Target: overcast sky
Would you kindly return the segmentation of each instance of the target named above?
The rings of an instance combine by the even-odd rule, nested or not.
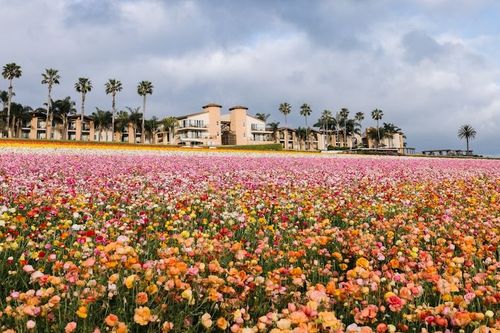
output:
[[[105,0],[0,0],[0,64],[15,62],[22,66],[24,76],[15,82],[15,101],[37,107],[46,100],[46,87],[40,84],[41,74],[48,67],[59,69],[62,83],[53,90],[54,99],[70,96],[79,101],[73,86],[79,76],[92,79],[95,88],[87,96],[86,109],[89,114],[97,107],[109,109],[111,101],[104,91],[104,83],[110,78],[120,79],[125,87],[118,97],[118,108],[142,105],[135,87],[140,80],[151,80],[155,88],[148,104],[147,115],[160,117],[197,112],[205,103],[216,102],[227,108],[237,104],[248,106],[251,113],[271,113],[271,120],[285,122],[278,110],[279,103],[286,101],[293,106],[288,125],[303,126],[304,121],[298,113],[301,103],[311,104],[315,120],[325,108],[334,111],[347,106],[353,114],[359,111],[365,112],[364,126],[375,125],[369,114],[375,107],[384,110],[384,121],[398,124],[407,135],[408,145],[418,150],[437,148],[465,148],[465,143],[456,139],[459,125],[469,123],[479,132],[471,147],[478,153],[500,155],[500,1],[494,0],[260,0],[167,1],[145,0],[129,1]],[[5,90],[8,84],[2,79],[0,89]]]

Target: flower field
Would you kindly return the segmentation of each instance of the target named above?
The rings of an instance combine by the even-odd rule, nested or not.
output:
[[[58,151],[8,148],[0,152],[0,332],[380,332],[499,332],[500,161],[404,158],[338,157],[278,153],[194,152],[177,151],[149,152],[86,151],[74,148]]]

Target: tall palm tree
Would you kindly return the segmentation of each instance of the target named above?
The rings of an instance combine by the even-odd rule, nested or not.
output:
[[[8,93],[7,112],[7,121],[6,125],[7,135],[10,139],[11,135],[11,128],[10,121],[11,105],[13,93],[13,79],[21,77],[22,73],[21,67],[15,63],[9,63],[5,65],[4,64],[2,74],[5,79],[9,81]]]
[[[285,127],[287,127],[287,115],[291,113],[291,106],[289,103],[283,102],[285,103],[281,103],[279,107],[279,112],[283,114],[285,118]]]
[[[79,81],[75,83],[75,90],[81,94],[81,119],[82,127],[83,129],[84,110],[85,100],[86,94],[92,90],[92,82],[88,79],[90,78],[84,78],[82,77],[77,80]]]
[[[137,91],[140,96],[143,96],[143,108],[142,113],[141,134],[141,143],[145,143],[145,123],[146,101],[146,97],[149,93],[150,96],[153,92],[153,88],[154,88],[151,82],[149,81],[141,81],[138,85],[137,87]]]
[[[325,141],[327,144],[328,138],[328,132],[331,124],[332,118],[332,112],[329,110],[323,110],[323,111],[320,118],[317,123],[317,124],[313,125],[316,127],[320,127],[324,131],[326,139]]]
[[[301,105],[300,110],[300,115],[304,116],[305,120],[306,132],[306,137],[305,141],[306,149],[307,150],[308,132],[309,128],[308,127],[307,121],[307,117],[311,115],[312,111],[309,105],[305,103]]]
[[[68,116],[76,114],[77,110],[76,109],[76,103],[69,96],[65,98],[57,100],[53,102],[52,118],[54,115],[62,119],[62,139],[67,141],[68,127]]]
[[[168,139],[167,139],[169,144],[172,144],[174,131],[176,124],[177,126],[178,121],[175,117],[169,116],[171,117],[164,118],[162,122],[165,131],[166,130],[168,133]]]
[[[355,125],[359,130],[359,134],[361,134],[362,126],[362,121],[363,121],[365,117],[363,112],[357,112],[354,117]]]
[[[47,110],[46,119],[46,130],[48,131],[49,125],[49,123],[50,125],[52,120],[50,116],[51,116],[52,106],[52,101],[51,94],[53,86],[60,83],[60,78],[61,78],[58,72],[58,70],[52,68],[46,69],[45,68],[45,73],[42,73],[42,79],[41,83],[43,84],[47,84],[48,90]],[[49,134],[48,132],[47,132],[47,139]]]
[[[265,122],[267,122],[267,120],[270,116],[270,114],[260,113],[256,113],[256,118]]]
[[[109,79],[107,83],[105,84],[106,94],[111,94],[112,98],[112,119],[111,123],[112,133],[112,141],[114,141],[115,126],[115,122],[116,104],[115,105],[116,99],[116,94],[122,90],[122,84],[119,80],[113,79]]]
[[[376,120],[377,126],[378,139],[378,143],[380,143],[381,137],[380,135],[379,122],[383,117],[383,111],[379,109],[374,109],[371,113],[372,119],[375,120]],[[377,145],[378,147],[378,144]]]
[[[344,146],[347,146],[347,124],[348,120],[349,112],[348,108],[341,108],[340,112],[339,113],[340,119],[343,125],[343,134]]]
[[[477,134],[476,130],[470,125],[469,124],[465,124],[460,127],[458,131],[458,138],[461,139],[466,139],[466,154],[470,156],[469,145],[469,140],[474,138]]]

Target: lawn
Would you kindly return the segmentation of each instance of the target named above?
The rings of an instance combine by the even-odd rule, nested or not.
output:
[[[382,157],[325,156],[264,152],[221,152],[173,150],[161,151],[77,148],[48,149],[8,147],[0,151],[0,331],[7,332],[355,332],[458,331],[487,333],[500,329],[499,311],[500,161]]]

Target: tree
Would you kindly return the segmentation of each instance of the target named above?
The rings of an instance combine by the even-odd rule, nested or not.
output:
[[[71,100],[71,97],[65,97],[67,98],[57,100],[52,103],[53,107],[52,116],[56,116],[61,118],[62,122],[62,140],[67,140],[68,139],[67,135],[68,131],[68,116],[76,114],[77,110],[76,109],[76,105],[75,101]]]
[[[362,126],[362,121],[363,121],[365,117],[363,112],[357,112],[354,117],[355,124],[357,131],[358,134],[361,134]],[[359,146],[359,143],[358,144]]]
[[[18,103],[13,102],[11,106],[11,113],[12,121],[11,119],[12,127],[12,137],[20,137],[21,132],[22,128],[22,123],[31,119],[31,114],[32,108],[28,106],[24,106]]]
[[[299,142],[299,149],[302,150],[302,142],[304,142],[304,144],[307,140],[307,132],[308,134],[307,128],[298,127],[295,132],[296,134],[296,136]]]
[[[159,131],[158,129],[159,123],[158,119],[155,115],[152,118],[145,121],[145,130],[148,135],[150,139],[150,143],[156,144],[156,135]]]
[[[153,88],[154,88],[151,82],[149,81],[142,81],[138,84],[137,89],[137,91],[140,96],[143,96],[143,108],[142,112],[141,133],[141,143],[145,143],[145,119],[144,119],[146,111],[146,97],[149,93],[150,96],[153,92]]]
[[[460,139],[464,139],[465,137],[466,143],[466,154],[469,155],[472,153],[469,150],[469,140],[474,138],[477,134],[476,130],[470,125],[469,124],[465,124],[460,127],[458,131],[458,138]]]
[[[320,118],[318,119],[317,123],[312,126],[314,127],[318,127],[324,131],[325,135],[327,138],[325,141],[325,143],[328,141],[328,134],[327,134],[332,124],[332,112],[328,110],[323,110],[323,111]]]
[[[122,91],[122,83],[119,81],[115,79],[109,79],[107,83],[105,84],[105,88],[106,94],[111,94],[112,98],[112,117],[111,121],[112,135],[112,141],[114,141],[115,125],[116,101],[116,93]]]
[[[277,134],[279,126],[279,122],[270,122],[267,126],[268,129],[273,132],[273,135],[274,141],[277,141]]]
[[[42,73],[42,79],[41,83],[43,84],[47,84],[48,90],[47,110],[46,119],[46,132],[47,130],[48,131],[49,125],[52,121],[51,115],[52,109],[52,101],[51,94],[53,86],[60,83],[60,75],[58,74],[58,70],[51,68],[47,69],[45,69],[45,73]],[[47,132],[47,139],[49,134],[48,132]]]
[[[86,94],[92,90],[92,85],[91,81],[87,78],[81,78],[83,77],[79,78],[77,83],[75,83],[75,90],[81,94],[81,115],[82,129],[83,127],[84,114],[84,110],[85,100]]]
[[[339,113],[340,120],[343,125],[343,132],[344,146],[347,146],[347,124],[348,120],[349,112],[348,108],[341,108],[340,112]]]
[[[291,113],[291,105],[289,103],[283,102],[285,103],[281,103],[279,107],[279,111],[284,115],[285,119],[285,127],[287,127],[287,115]]]
[[[13,93],[13,79],[21,77],[22,73],[21,67],[15,63],[9,63],[4,65],[2,74],[4,79],[8,80],[9,84],[8,90],[7,113],[6,127],[8,139],[11,137],[11,126],[10,121],[11,105]]]
[[[256,118],[265,122],[267,122],[267,120],[270,116],[270,114],[260,113],[256,113]]]
[[[162,124],[164,128],[164,130],[166,130],[168,134],[168,139],[169,144],[171,144],[173,140],[173,136],[175,128],[178,122],[178,121],[175,117],[171,117],[171,116],[162,120]]]
[[[101,141],[102,133],[103,129],[106,129],[110,127],[112,117],[112,113],[109,111],[102,110],[96,107],[96,112],[95,110],[92,114],[94,121],[94,125],[98,130],[98,141]]]
[[[126,107],[128,116],[128,121],[127,126],[129,123],[133,125],[132,126],[134,131],[134,135],[135,135],[139,126],[142,126],[142,122],[144,115],[140,111],[140,107],[132,108],[130,107]],[[136,142],[135,137],[134,138],[134,142]]]
[[[371,113],[372,119],[375,120],[376,120],[377,126],[378,139],[377,144],[377,149],[380,142],[381,138],[379,126],[379,122],[383,117],[383,111],[379,109],[374,109]]]
[[[305,103],[302,105],[301,106],[300,115],[304,116],[305,120],[306,132],[305,146],[306,145],[305,149],[307,150],[308,132],[309,128],[308,127],[307,121],[307,117],[311,115],[312,111],[309,105]]]

